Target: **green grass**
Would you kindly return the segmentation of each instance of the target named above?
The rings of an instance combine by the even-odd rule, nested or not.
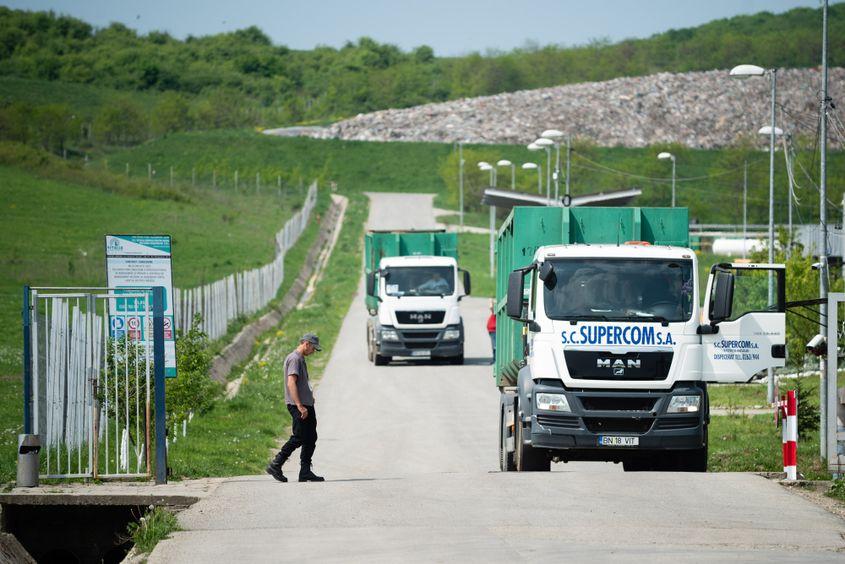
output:
[[[218,400],[208,412],[195,417],[188,427],[188,436],[171,445],[170,462],[175,477],[188,478],[208,476],[227,476],[262,473],[274,449],[278,450],[278,441],[291,421],[284,406],[282,366],[285,356],[295,347],[299,336],[308,331],[319,333],[324,351],[309,357],[309,369],[312,379],[319,379],[323,374],[344,317],[354,296],[360,277],[363,226],[367,213],[367,199],[360,194],[351,199],[344,225],[326,271],[327,275],[319,283],[312,302],[305,308],[291,312],[277,329],[262,337],[256,352],[259,361],[248,363],[242,371],[244,377],[239,394],[232,401]]]
[[[709,471],[714,472],[782,472],[783,468],[781,428],[776,428],[771,415],[759,415],[753,416],[731,415],[712,417],[709,432]],[[819,439],[818,432],[804,434],[799,438],[797,470],[808,479],[830,480],[830,475],[819,457]]]
[[[127,530],[134,544],[138,551],[144,554],[149,554],[161,540],[165,539],[173,532],[181,530],[177,519],[175,515],[166,509],[160,507],[156,507],[149,511],[136,523],[130,523]]]

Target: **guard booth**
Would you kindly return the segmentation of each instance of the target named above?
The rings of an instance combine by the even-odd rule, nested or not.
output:
[[[25,286],[23,294],[24,380],[24,436],[28,456],[26,466],[37,465],[38,477],[54,479],[84,478],[97,479],[122,478],[149,478],[155,473],[157,484],[166,482],[164,346],[164,292],[162,287],[116,288],[57,288]]]

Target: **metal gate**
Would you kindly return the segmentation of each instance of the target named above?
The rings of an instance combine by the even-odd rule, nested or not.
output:
[[[154,300],[152,288],[24,288],[25,428],[41,437],[40,474],[42,478],[145,478],[151,476],[152,405],[157,348],[163,349],[163,331],[154,331]]]

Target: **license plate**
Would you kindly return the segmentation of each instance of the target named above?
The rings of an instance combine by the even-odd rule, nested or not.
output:
[[[598,436],[598,442],[599,446],[610,446],[629,447],[638,446],[639,442],[639,437],[619,436]]]
[[[414,357],[425,357],[427,358],[431,356],[431,352],[427,350],[414,350],[416,351],[411,351],[411,356]]]

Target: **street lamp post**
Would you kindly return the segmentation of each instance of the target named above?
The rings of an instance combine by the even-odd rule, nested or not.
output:
[[[463,157],[462,149],[463,143],[458,141],[459,163],[459,209],[460,227],[463,228],[464,222],[464,165],[465,163]]]
[[[560,168],[560,140],[564,135],[564,133],[555,129],[549,129],[542,132],[540,137],[544,139],[548,139],[552,141],[556,150],[556,159],[553,177],[555,185],[555,201],[559,200]]]
[[[734,78],[743,79],[755,76],[764,76],[768,71],[771,80],[770,120],[769,141],[770,164],[769,177],[769,240],[768,259],[770,264],[774,262],[774,246],[775,242],[774,231],[774,152],[776,129],[776,116],[777,68],[767,70],[759,66],[747,64],[741,64],[731,69],[730,76]],[[767,371],[768,381],[767,398],[770,404],[775,401],[774,394],[775,387],[773,371],[770,367]],[[768,304],[772,305],[774,301],[774,287],[772,271],[769,271],[768,286]]]
[[[494,273],[495,239],[495,222],[496,208],[494,205],[490,205],[489,220],[489,271],[491,278]],[[487,162],[482,161],[477,164],[480,170],[490,172],[490,178],[491,186],[495,188],[496,186],[496,168]]]
[[[539,138],[532,143],[540,149],[545,149],[547,156],[547,199],[551,201],[551,148],[554,144],[554,142],[547,138]]]
[[[672,165],[672,182],[671,203],[671,207],[675,208],[676,202],[676,190],[675,186],[676,182],[676,159],[674,155],[670,153],[666,152],[659,153],[657,158],[661,160],[671,159]]]
[[[498,166],[508,166],[512,168],[511,175],[511,190],[515,190],[515,165],[510,161],[505,159],[501,159],[495,164]]]
[[[531,162],[526,162],[521,165],[521,169],[529,170],[536,169],[538,174],[537,176],[538,188],[538,194],[542,194],[542,168],[539,164]]]

